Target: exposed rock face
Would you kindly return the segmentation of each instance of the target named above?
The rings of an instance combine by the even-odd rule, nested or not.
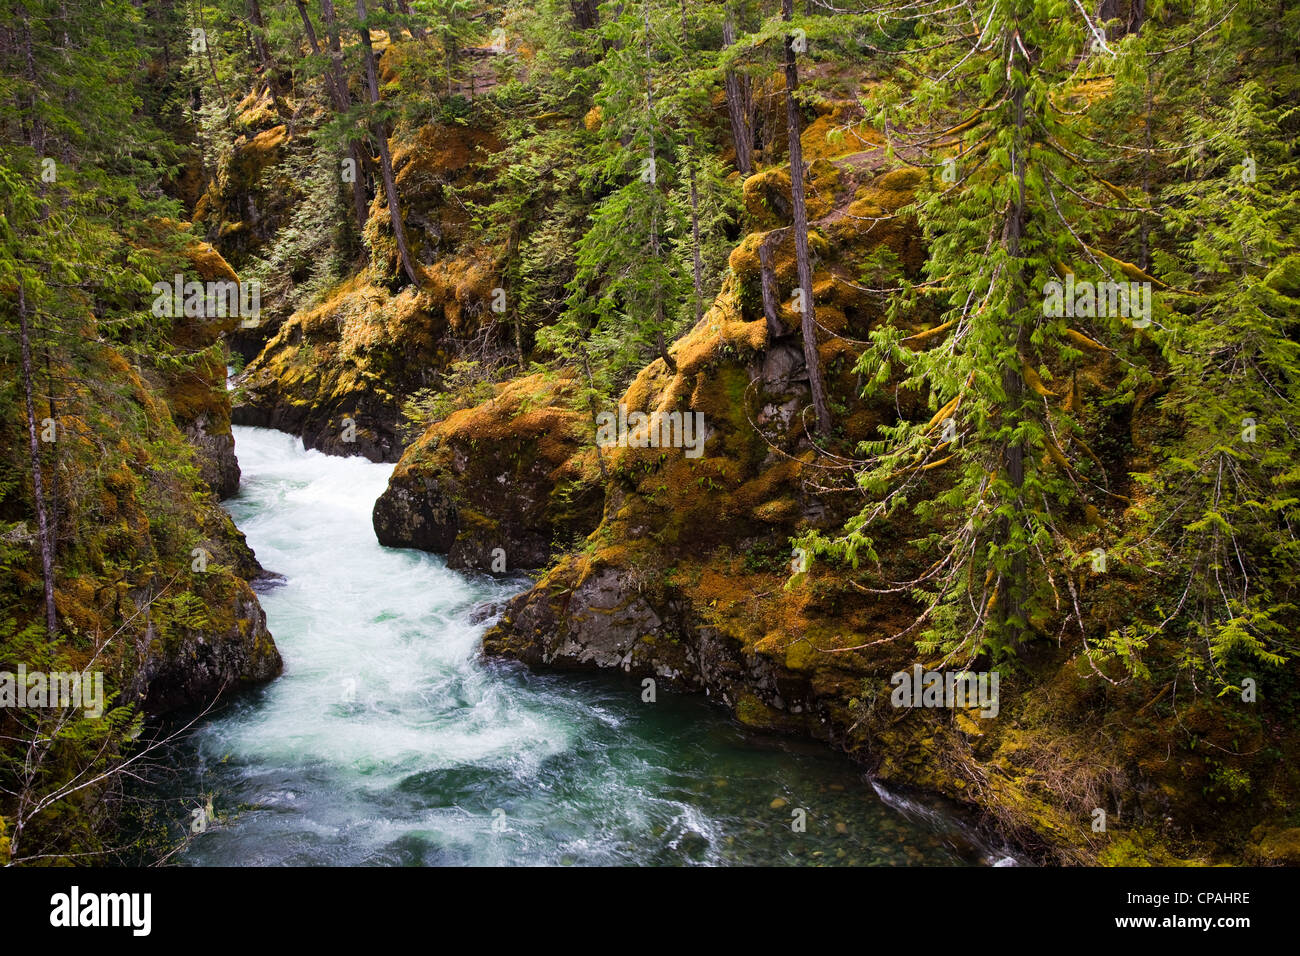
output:
[[[238,491],[241,472],[235,452],[235,442],[227,423],[225,435],[208,433],[209,419],[205,416],[190,422],[183,430],[198,454],[201,476],[219,498],[224,499],[234,496]]]
[[[427,361],[447,334],[447,323],[431,292],[409,288],[395,295],[382,286],[371,285],[363,274],[338,286],[325,302],[292,315],[271,339],[260,355],[235,380],[234,423],[275,428],[302,436],[305,446],[338,455],[362,455],[373,461],[396,461],[402,452],[398,430],[399,397],[436,383],[437,369]]]
[[[225,630],[187,631],[179,640],[163,641],[149,629],[140,639],[141,661],[126,690],[138,699],[147,713],[161,714],[174,710],[203,706],[215,699],[278,676],[283,668],[281,657],[266,626],[265,614],[248,584],[242,581],[234,587],[229,609],[232,620]]]
[[[227,498],[237,493],[240,475],[231,428],[231,402],[226,386],[226,367],[219,357],[211,353],[223,335],[232,332],[241,322],[235,316],[213,317],[179,315],[172,318],[168,337],[173,344],[186,351],[199,354],[201,358],[182,368],[146,372],[160,388],[171,410],[173,420],[194,448],[202,478],[221,499]],[[189,242],[175,268],[193,271],[203,282],[239,282],[239,277],[224,258],[207,242]],[[179,228],[182,224],[160,221],[159,225],[165,233]]]
[[[449,566],[505,573],[544,566],[558,548],[589,532],[599,521],[603,492],[599,485],[594,451],[590,446],[592,421],[569,406],[576,390],[571,379],[557,380],[538,375],[511,382],[484,404],[457,412],[433,426],[406,452],[374,508],[373,519],[378,541],[386,546],[418,548],[447,555]]]
[[[802,522],[826,523],[844,511],[800,480],[813,457],[800,414],[810,399],[801,348],[790,341],[768,342],[764,317],[744,315],[742,283],[732,278],[702,322],[673,348],[677,368],[670,372],[659,359],[639,374],[621,401],[630,410],[703,416],[704,454],[688,458],[683,447],[622,447],[604,452],[609,478],[604,520],[590,539],[595,551],[564,556],[529,591],[511,600],[500,622],[485,635],[484,652],[515,657],[535,667],[615,670],[710,694],[752,726],[803,731],[828,740],[844,734],[845,690],[860,685],[850,657],[819,654],[805,638],[818,627],[806,588],[789,597],[782,589],[790,560],[787,539]],[[793,282],[792,263],[780,259],[779,279]],[[824,645],[835,646],[836,636],[827,633]],[[843,372],[832,356],[828,368]]]
[[[806,678],[766,656],[750,654],[729,634],[700,620],[689,596],[661,594],[647,597],[638,590],[644,585],[643,575],[634,568],[602,568],[583,577],[579,567],[567,565],[546,580],[545,586],[554,590],[570,584],[576,585],[564,601],[517,600],[509,606],[505,623],[489,632],[484,645],[486,653],[514,657],[534,668],[583,669],[615,669],[637,678],[651,677],[670,687],[706,692],[750,725],[771,729],[798,730],[828,740],[836,728],[827,724],[819,690]]]
[[[200,357],[184,366],[133,369],[110,347],[97,358],[131,389],[129,412],[105,406],[106,419],[102,427],[116,438],[107,448],[71,439],[64,445],[73,494],[63,490],[64,521],[83,530],[63,561],[80,572],[56,583],[59,617],[75,634],[113,636],[104,654],[121,683],[122,702],[136,701],[150,714],[208,704],[217,694],[271,679],[283,665],[250,582],[264,571],[241,533],[207,490],[226,498],[238,490],[240,472],[235,452],[225,366],[216,348],[221,336],[239,325],[240,318],[175,315],[164,331],[177,350]],[[238,282],[236,272],[210,244],[185,240],[182,224],[160,219],[154,223],[163,275],[175,270],[207,282]],[[187,464],[192,450],[202,484],[177,465]]]
[[[268,90],[250,95],[238,106],[237,122],[246,131],[235,140],[232,152],[217,170],[215,176],[195,207],[194,220],[206,229],[208,239],[236,268],[242,268],[249,256],[259,251],[289,219],[300,196],[300,185],[280,164],[289,148],[291,137],[286,120],[293,120],[293,108]]]
[[[387,547],[412,548],[446,555],[452,550],[459,532],[459,510],[451,493],[443,490],[438,479],[428,475],[415,476],[408,473],[398,480],[390,479],[389,488],[376,501],[372,514],[372,519],[378,542]]]

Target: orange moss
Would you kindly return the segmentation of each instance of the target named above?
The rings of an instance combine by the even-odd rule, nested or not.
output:
[[[766,324],[762,318],[747,322],[742,318],[733,280],[729,278],[725,281],[714,304],[692,330],[675,343],[670,351],[678,365],[678,376],[683,378],[692,375],[704,365],[722,358],[725,350],[752,353],[765,347],[767,340]]]
[[[255,173],[279,160],[282,154],[282,148],[289,138],[287,126],[282,124],[263,131],[241,145],[237,142],[238,159],[242,167]]]
[[[862,118],[862,109],[856,101],[836,101],[828,111],[824,112],[805,128],[800,138],[804,158],[807,163],[819,159],[830,159],[880,147],[885,143],[883,136],[871,127]]]

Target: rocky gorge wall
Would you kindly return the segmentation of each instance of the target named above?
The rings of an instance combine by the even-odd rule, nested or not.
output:
[[[825,563],[803,567],[790,541],[808,530],[838,530],[862,503],[853,478],[854,448],[901,414],[920,414],[919,396],[898,389],[888,403],[864,404],[854,363],[883,310],[869,278],[885,259],[908,277],[918,277],[926,253],[914,223],[902,214],[924,174],[895,166],[849,102],[822,101],[804,133],[820,354],[837,429],[828,448],[817,448],[806,433],[808,381],[791,294],[797,282],[790,226],[790,176],[779,155],[741,184],[747,232],[737,241],[721,291],[698,324],[638,374],[619,400],[628,412],[698,414],[705,424],[703,454],[689,458],[680,447],[595,447],[596,410],[577,397],[582,387],[550,372],[498,383],[488,399],[442,416],[407,446],[399,429],[403,402],[422,388],[438,388],[461,343],[479,334],[491,291],[494,254],[476,244],[473,225],[447,203],[437,185],[469,171],[494,145],[488,130],[473,131],[469,144],[436,124],[406,135],[396,152],[399,185],[425,285],[394,291],[395,259],[380,202],[373,203],[367,230],[377,261],[283,320],[241,377],[235,421],[284,428],[323,451],[397,462],[389,487],[374,507],[379,542],[446,554],[450,566],[501,573],[538,569],[536,584],[510,601],[484,639],[485,654],[516,658],[534,668],[599,670],[706,694],[751,727],[811,735],[845,751],[881,780],[942,795],[965,807],[987,833],[1046,863],[1300,862],[1300,831],[1286,822],[1300,785],[1294,770],[1276,762],[1252,789],[1238,786],[1242,753],[1276,744],[1278,730],[1253,712],[1223,714],[1195,698],[1169,711],[1146,685],[1102,678],[1076,636],[1036,642],[1003,669],[996,720],[968,711],[891,707],[891,675],[939,659],[918,653],[910,629],[920,606],[905,593],[873,594]],[[1089,357],[1068,388],[1112,486],[1141,500],[1128,475],[1150,468],[1150,435],[1158,430],[1157,388],[1104,406],[1099,399],[1120,372],[1112,355],[1085,338],[1079,344]],[[1122,569],[1099,580],[1079,576],[1080,601],[1101,630],[1119,621],[1145,583]],[[922,569],[915,528],[894,525],[878,543],[905,577]],[[921,306],[907,319],[909,348],[929,348],[943,331]],[[1081,516],[1078,547],[1091,547],[1106,522],[1127,520],[1117,511]],[[1173,755],[1170,740],[1194,727],[1192,749]],[[1109,832],[1092,832],[1093,810],[1110,807]],[[777,302],[776,325],[764,315],[768,296]],[[765,258],[775,287],[763,290]]]

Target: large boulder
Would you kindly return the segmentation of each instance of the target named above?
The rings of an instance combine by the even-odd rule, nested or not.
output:
[[[576,382],[539,374],[510,382],[483,404],[456,412],[432,426],[404,454],[373,510],[373,522],[379,542],[387,546],[416,548],[447,555],[450,567],[473,568],[501,573],[544,566],[557,551],[586,535],[599,522],[603,493],[599,485],[591,416],[575,410]]]
[[[155,714],[201,706],[221,697],[277,677],[283,669],[282,659],[267,628],[265,615],[249,583],[241,580],[230,584],[225,603],[203,628],[186,628],[168,640],[147,625],[136,646],[142,648],[123,699],[139,701],[146,713]]]

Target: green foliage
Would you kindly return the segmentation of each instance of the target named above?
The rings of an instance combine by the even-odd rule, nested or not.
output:
[[[1234,665],[1278,665],[1298,650],[1293,625],[1297,611],[1296,567],[1300,567],[1300,475],[1295,464],[1300,447],[1294,416],[1300,404],[1300,344],[1296,343],[1300,309],[1300,163],[1297,159],[1300,114],[1289,100],[1252,82],[1233,83],[1231,73],[1218,79],[1225,89],[1221,105],[1210,105],[1188,117],[1189,133],[1200,149],[1188,150],[1180,163],[1190,177],[1165,187],[1162,231],[1171,242],[1157,257],[1180,290],[1161,348],[1169,367],[1169,388],[1159,404],[1165,417],[1177,425],[1160,440],[1161,464],[1144,482],[1152,496],[1134,540],[1163,563],[1180,590],[1178,605],[1160,624],[1192,646],[1194,662],[1222,686],[1235,686]]]
[[[495,393],[496,371],[475,360],[462,360],[452,364],[444,374],[438,387],[419,390],[404,402],[402,408],[403,431],[407,441],[414,441],[429,426],[445,419],[455,411],[476,406],[490,398]]]
[[[188,76],[181,67],[189,37],[185,19],[169,6],[110,1],[90,6],[40,2],[3,5],[11,42],[0,47],[6,93],[0,112],[0,410],[0,670],[102,674],[107,708],[101,718],[64,707],[0,709],[0,805],[14,862],[106,860],[123,771],[140,730],[139,710],[118,698],[150,650],[151,634],[169,640],[212,625],[232,597],[221,541],[233,532],[199,475],[192,449],[171,419],[162,393],[175,385],[201,406],[224,347],[182,320],[153,315],[153,282],[193,271],[185,252],[196,238],[183,228],[180,203],[170,197],[185,150],[171,139],[185,124]],[[44,476],[41,498],[50,524],[58,629],[50,636],[44,626],[34,469]],[[54,438],[30,452],[24,385],[31,386],[34,418],[54,420]],[[190,550],[202,542],[216,552],[207,577],[189,586]],[[22,367],[20,315],[32,361],[29,375]]]
[[[261,256],[250,259],[243,267],[241,280],[260,282],[263,308],[286,316],[314,300],[345,276],[349,264],[346,252],[355,243],[350,231],[352,223],[346,199],[338,187],[338,150],[324,142],[305,155],[290,157],[289,167],[295,179],[304,183],[303,199],[295,205],[291,221],[276,231],[273,241]]]
[[[559,321],[538,336],[539,346],[571,363],[581,354],[593,370],[594,388],[614,390],[652,355],[667,356],[667,344],[695,321],[694,273],[695,231],[699,229],[702,261],[701,311],[718,286],[726,254],[726,229],[739,207],[734,190],[725,185],[720,167],[696,144],[705,136],[696,119],[706,71],[693,65],[697,58],[684,37],[686,23],[679,11],[647,2],[638,6],[607,10],[600,29],[608,50],[595,69],[599,129],[581,173],[583,189],[592,197],[586,230],[575,245],[576,272],[568,285],[569,297]]]
[[[851,565],[880,563],[875,530],[910,513],[923,534],[914,542],[935,564],[899,589],[909,590],[924,608],[921,648],[968,660],[981,653],[1010,654],[1056,609],[1075,553],[1067,525],[1086,506],[1105,499],[1095,491],[1102,481],[1083,455],[1069,453],[1081,426],[1064,402],[1047,402],[1030,383],[1062,380],[1082,355],[1065,334],[1072,323],[1122,354],[1132,352],[1132,334],[1116,316],[1069,320],[1044,308],[1044,288],[1073,268],[1095,282],[1112,278],[1112,270],[1091,250],[1090,237],[1104,231],[1108,220],[1083,156],[1093,149],[1085,114],[1057,109],[1079,78],[1074,59],[1087,48],[1084,26],[1055,0],[978,4],[987,42],[976,51],[942,42],[965,28],[938,15],[917,26],[917,68],[936,79],[906,90],[888,84],[880,91],[877,126],[927,129],[903,137],[897,145],[937,144],[915,162],[934,171],[913,207],[929,244],[925,285],[904,281],[892,301],[891,321],[876,328],[856,370],[867,380],[867,397],[898,388],[924,400],[861,447],[867,461],[858,478],[871,503],[837,537],[810,536],[808,544]],[[906,322],[928,302],[952,328],[931,348],[912,348]],[[938,176],[946,163],[955,176]],[[934,126],[953,130],[936,137]]]

